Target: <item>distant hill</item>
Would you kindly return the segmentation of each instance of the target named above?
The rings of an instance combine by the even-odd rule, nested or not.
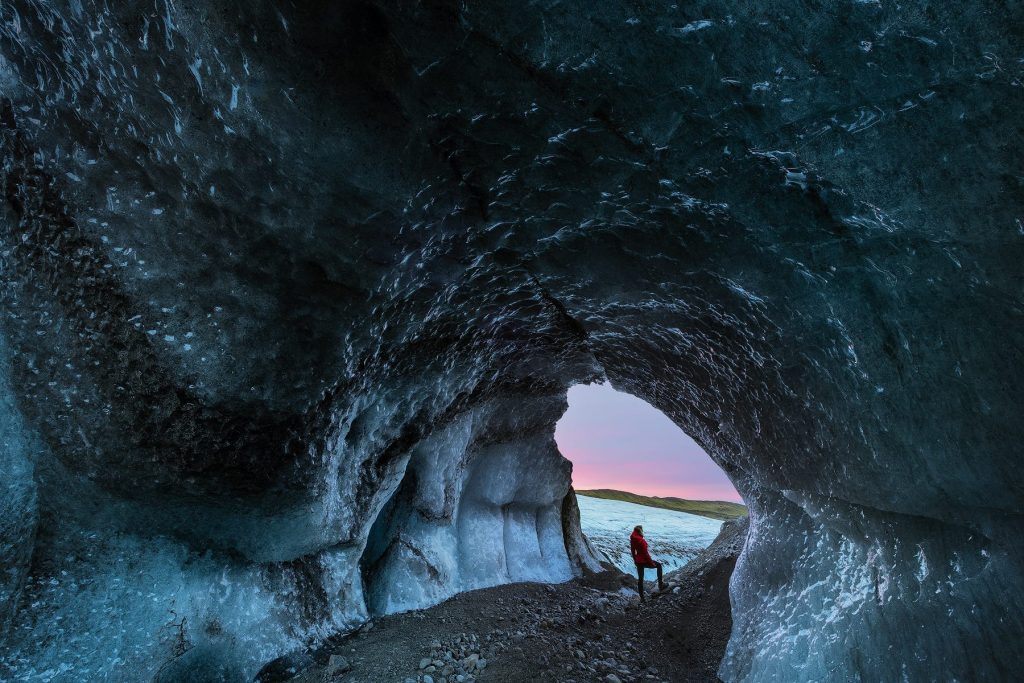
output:
[[[737,518],[748,514],[747,508],[743,505],[737,503],[722,501],[708,501],[690,500],[674,497],[658,497],[646,496],[610,489],[597,489],[595,490],[577,490],[576,494],[595,498],[615,500],[653,507],[685,512],[718,520],[725,520]]]

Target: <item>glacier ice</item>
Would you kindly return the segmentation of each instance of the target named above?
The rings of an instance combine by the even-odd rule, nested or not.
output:
[[[628,574],[635,574],[635,565],[631,557],[628,539],[633,527],[640,524],[649,543],[652,557],[663,564],[665,573],[679,569],[715,540],[722,528],[722,522],[688,513],[639,505],[633,503],[582,496],[577,496],[582,531],[591,544],[619,569]]]
[[[384,614],[432,605],[458,592],[511,581],[565,581],[575,576],[563,539],[562,502],[567,493],[571,465],[556,448],[549,416],[565,412],[565,396],[535,397],[482,402],[413,447],[403,482],[378,516],[362,559],[368,606],[373,613]]]
[[[597,562],[579,527],[569,469],[550,439],[569,385],[603,379],[657,407],[694,438],[731,477],[751,509],[751,532],[731,583],[734,631],[719,673],[724,680],[1005,680],[1020,671],[1022,623],[1021,324],[1023,80],[1020,4],[903,2],[642,4],[311,2],[105,3],[94,0],[9,0],[0,5],[0,325],[0,562],[0,678],[17,680],[170,679],[187,670],[248,679],[268,660],[357,625],[374,612],[424,605],[466,588],[528,578],[561,580]]]

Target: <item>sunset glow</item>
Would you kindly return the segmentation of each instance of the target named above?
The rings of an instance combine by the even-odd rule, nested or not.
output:
[[[662,413],[637,397],[616,391],[607,385],[577,385],[568,392],[569,408],[557,425],[556,440],[562,453],[573,462],[573,486],[577,489],[611,488],[645,495],[678,497],[692,499],[743,502],[724,473],[697,444]]]

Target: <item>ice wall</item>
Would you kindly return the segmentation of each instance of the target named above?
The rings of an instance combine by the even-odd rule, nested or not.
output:
[[[413,448],[402,485],[381,513],[372,531],[362,562],[369,610],[381,614],[429,606],[462,591],[513,581],[565,581],[580,573],[570,562],[562,535],[562,503],[569,486],[571,464],[556,450],[549,416],[565,412],[565,395],[551,396],[515,396],[484,402],[446,428],[429,436]]]
[[[5,340],[0,335],[0,470],[4,473],[0,487],[0,582],[0,633],[8,631],[28,574],[29,565],[34,543],[38,519],[37,496],[33,468],[34,458],[32,452],[33,443],[17,409],[15,396],[8,382],[10,360]]]
[[[534,575],[556,580],[589,561],[573,527],[567,473],[544,434],[570,384],[602,377],[658,407],[695,438],[731,476],[752,508],[751,536],[733,579],[734,633],[720,673],[726,680],[998,680],[1019,672],[1022,611],[1021,349],[1022,137],[1021,7],[1012,3],[702,2],[688,4],[299,2],[117,3],[14,0],[0,4],[0,290],[4,344],[0,415],[5,471],[0,526],[1,678],[54,680],[168,678],[190,669],[248,677],[266,660],[363,620],[370,610],[434,600],[464,587]],[[493,540],[485,554],[468,550],[479,532]]]

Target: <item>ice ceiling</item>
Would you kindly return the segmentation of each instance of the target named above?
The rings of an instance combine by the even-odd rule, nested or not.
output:
[[[728,681],[999,679],[1020,671],[1022,624],[1022,273],[1024,221],[1024,17],[1019,3],[846,2],[518,3],[269,1],[116,3],[10,0],[0,5],[3,363],[0,385],[0,627],[4,631],[0,676],[17,680],[247,680],[267,661],[383,611],[425,605],[467,588],[520,579],[563,580],[593,561],[574,521],[569,467],[551,438],[571,384],[602,378],[656,406],[696,439],[731,477],[753,511],[751,533],[732,582],[734,632],[719,674]]]

